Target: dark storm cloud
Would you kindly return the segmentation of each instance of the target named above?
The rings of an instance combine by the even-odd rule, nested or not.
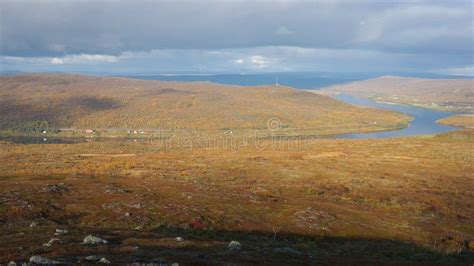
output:
[[[287,46],[328,49],[351,49],[374,50],[389,53],[436,53],[472,55],[473,14],[471,1],[264,1],[85,1],[4,1],[0,3],[0,40],[1,56],[29,57],[62,56],[73,54],[83,54],[119,55],[125,52],[151,51],[157,49],[190,49],[205,50],[228,49],[274,46]]]

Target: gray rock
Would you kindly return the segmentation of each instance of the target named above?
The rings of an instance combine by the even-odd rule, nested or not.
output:
[[[12,261],[11,261],[6,265],[9,266],[17,266],[16,262]]]
[[[93,245],[98,244],[107,244],[108,242],[108,241],[96,236],[89,235],[85,237],[83,241],[83,244],[89,244]]]
[[[282,248],[274,248],[273,251],[275,253],[292,254],[298,255],[303,253],[301,252],[289,247],[284,247]]]
[[[129,193],[130,191],[125,189],[119,188],[121,187],[108,186],[106,189],[106,193]]]
[[[138,231],[139,231],[143,229],[142,226],[137,226],[132,229]]]
[[[33,222],[28,226],[32,228],[34,227],[37,227],[38,225],[38,223],[37,222]]]
[[[231,251],[238,251],[242,249],[242,246],[240,242],[236,241],[231,241],[228,245],[228,249]]]
[[[68,233],[68,231],[64,229],[57,229],[56,228],[55,233],[54,235],[59,236],[59,235],[63,235]]]
[[[111,264],[111,262],[105,258],[103,256],[99,261],[99,263],[106,264]]]
[[[91,255],[84,258],[86,259],[84,260],[89,261],[99,261],[102,257],[95,255]]]
[[[47,243],[52,245],[57,242],[61,243],[61,240],[58,238],[53,238]]]
[[[69,187],[68,185],[63,183],[58,183],[60,184],[49,186],[47,186],[41,191],[46,192],[51,192],[55,193],[62,192],[67,192],[69,191]]]
[[[30,256],[29,262],[33,264],[48,265],[54,265],[61,264],[61,262],[53,260],[48,259],[40,256],[32,256],[31,258]]]
[[[129,207],[139,209],[143,207],[143,205],[139,203],[135,204],[127,205]]]

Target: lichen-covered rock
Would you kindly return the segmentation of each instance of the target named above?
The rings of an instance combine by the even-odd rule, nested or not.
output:
[[[63,235],[68,233],[68,231],[64,229],[57,229],[56,228],[55,233],[54,235],[59,236],[59,235]]]
[[[100,259],[99,262],[99,263],[106,264],[111,264],[111,262],[105,258],[104,257]]]
[[[236,241],[231,241],[228,245],[228,249],[231,251],[238,251],[242,249],[242,246],[240,242]]]
[[[88,244],[92,245],[101,244],[107,244],[108,242],[108,241],[96,236],[89,235],[85,237],[83,241],[83,244]]]
[[[102,257],[95,255],[91,255],[84,258],[86,259],[84,260],[89,261],[99,261]]]
[[[32,256],[31,258],[30,256],[29,262],[33,264],[48,265],[54,265],[61,264],[61,262],[53,260],[48,259],[40,256]]]

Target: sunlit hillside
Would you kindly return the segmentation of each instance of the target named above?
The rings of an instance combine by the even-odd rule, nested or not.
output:
[[[404,103],[434,109],[439,109],[447,111],[466,112],[474,112],[474,80],[470,79],[431,79],[413,78],[389,76],[384,76],[378,78],[345,84],[332,86],[324,89],[324,93],[347,93],[364,97],[369,97],[379,101],[383,101],[397,103]]]
[[[328,132],[368,131],[402,127],[409,119],[406,115],[369,108],[357,107],[329,97],[281,86],[242,87],[204,82],[186,83],[138,80],[123,78],[99,77],[90,77],[74,75],[25,75],[25,76],[0,77],[0,128],[5,129],[29,129],[33,127],[91,129],[155,129],[159,128],[170,129],[267,129],[269,119],[277,120],[277,128],[299,128],[321,130]]]

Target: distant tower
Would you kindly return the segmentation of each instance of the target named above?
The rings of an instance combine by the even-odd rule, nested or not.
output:
[[[275,86],[279,86],[278,80],[278,76],[276,76],[275,79]]]

